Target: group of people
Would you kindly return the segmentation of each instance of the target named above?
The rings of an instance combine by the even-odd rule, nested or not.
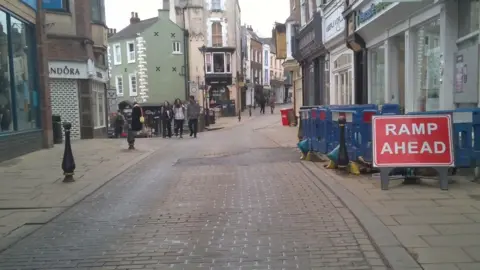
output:
[[[190,96],[189,101],[185,107],[181,100],[177,98],[174,102],[173,106],[166,100],[164,104],[161,109],[162,130],[162,134],[163,138],[172,138],[172,120],[174,124],[174,133],[176,137],[183,138],[183,131],[184,123],[187,118],[188,122],[188,125],[190,133],[190,137],[197,138],[198,124],[198,119],[200,115],[200,106],[195,100],[194,96]]]
[[[174,125],[173,132],[176,137],[183,138],[183,128],[185,120],[188,120],[188,125],[191,137],[197,138],[198,124],[198,119],[200,115],[200,106],[195,100],[194,96],[190,96],[187,104],[185,105],[178,97],[174,102],[173,106],[166,100],[161,109],[162,132],[163,138],[172,138],[172,121]],[[135,135],[134,133],[142,130],[144,125],[145,120],[142,107],[136,102],[134,102],[132,110],[130,114],[124,114],[119,109],[115,122],[115,135],[117,138],[121,136],[125,129],[128,129],[127,137],[127,141],[129,145],[129,149],[134,149]]]
[[[256,103],[258,103],[260,107],[260,112],[261,114],[265,114],[265,108],[267,103],[267,99],[265,96],[261,95],[260,97],[256,98]],[[276,97],[273,95],[268,99],[268,103],[270,107],[271,111],[272,115],[273,114],[275,106]]]

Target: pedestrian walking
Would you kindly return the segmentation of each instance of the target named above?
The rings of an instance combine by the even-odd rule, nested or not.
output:
[[[177,98],[174,103],[173,114],[174,112],[174,130],[175,136],[182,138],[183,138],[183,126],[185,118],[185,106],[184,106],[179,98]]]
[[[262,96],[259,101],[260,108],[260,112],[261,114],[265,114],[265,112],[266,100],[264,96],[262,94]]]
[[[270,103],[271,113],[272,115],[274,112],[275,106],[275,102],[276,100],[275,95],[272,95],[270,98],[269,105]]]
[[[127,140],[129,147],[128,149],[132,150],[135,149],[135,133],[142,130],[144,121],[145,121],[143,113],[143,110],[137,102],[134,102],[131,114],[131,119],[130,126],[128,131]]]
[[[172,136],[172,128],[173,112],[172,108],[169,102],[165,101],[163,106],[162,107],[162,113],[161,117],[162,123],[162,134],[163,138],[167,138],[165,137],[171,138]]]
[[[125,118],[122,113],[120,109],[119,111],[118,109],[114,124],[115,132],[115,137],[117,138],[121,137],[122,134],[124,129],[125,123]]]
[[[187,106],[187,110],[188,124],[190,132],[190,137],[192,137],[197,138],[198,124],[198,120],[200,113],[200,107],[198,103],[193,95],[191,95],[189,99],[189,102]]]

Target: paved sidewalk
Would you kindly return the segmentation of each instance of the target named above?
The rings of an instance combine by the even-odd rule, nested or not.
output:
[[[108,139],[76,140],[72,145],[76,166],[75,175],[76,183],[63,183],[63,172],[60,168],[63,154],[63,145],[57,145],[53,148],[41,150],[21,157],[0,163],[0,251],[36,229],[53,218],[103,185],[118,174],[147,157],[162,146],[166,144],[166,140],[156,139],[136,139],[137,150],[128,152],[125,140]]]
[[[322,163],[302,162],[311,171],[340,198],[352,211],[372,237],[394,269],[458,270],[480,270],[480,185],[461,179],[456,179],[448,191],[441,191],[438,186],[438,182],[434,180],[424,180],[421,185],[402,185],[401,180],[392,180],[388,191],[381,191],[379,179],[371,176],[350,176],[343,173],[325,169]],[[260,131],[278,144],[285,147],[294,147],[296,143],[296,128],[281,127],[279,124]]]

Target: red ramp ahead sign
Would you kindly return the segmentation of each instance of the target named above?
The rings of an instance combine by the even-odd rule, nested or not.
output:
[[[386,115],[384,116],[373,116],[372,120],[373,136],[373,165],[376,167],[454,167],[454,158],[452,136],[452,124],[450,115]]]

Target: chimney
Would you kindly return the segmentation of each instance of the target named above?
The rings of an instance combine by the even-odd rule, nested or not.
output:
[[[163,0],[163,5],[162,9],[164,10],[168,10],[166,11],[170,10],[170,0]]]
[[[140,20],[138,16],[138,13],[136,12],[131,12],[130,24],[132,24],[140,22]]]

